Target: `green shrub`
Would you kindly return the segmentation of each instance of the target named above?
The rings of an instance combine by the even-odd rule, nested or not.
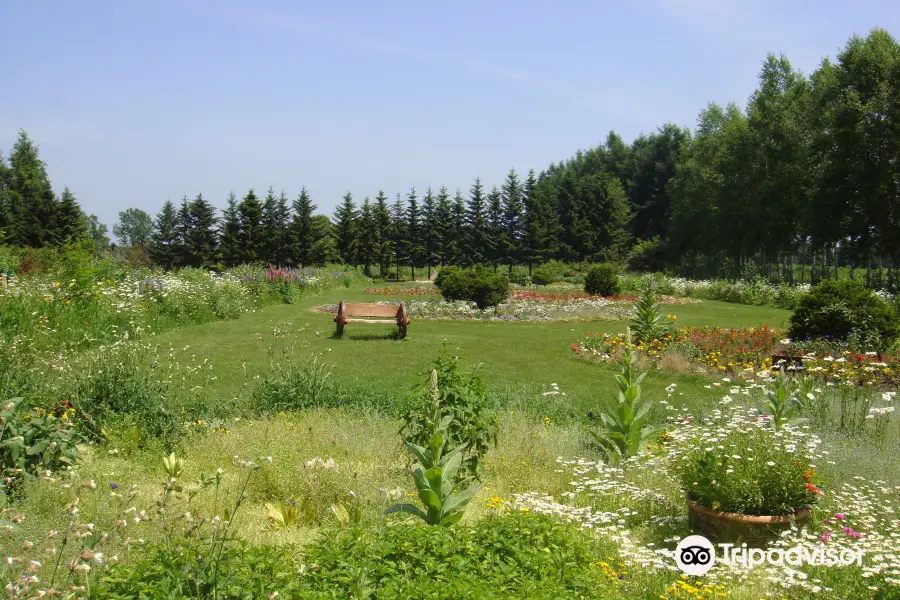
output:
[[[498,423],[496,417],[488,413],[488,395],[476,369],[464,376],[459,367],[459,358],[448,353],[445,345],[432,365],[437,375],[437,386],[442,417],[453,416],[446,431],[453,445],[467,444],[462,465],[462,473],[478,477],[480,461],[491,445],[497,443]],[[429,377],[418,390],[412,402],[413,408],[405,414],[402,434],[407,441],[422,446],[427,446],[429,437],[427,423],[429,409],[432,402],[431,393],[431,369],[429,369]]]
[[[521,286],[528,286],[532,284],[532,277],[529,273],[527,268],[520,266],[513,266],[509,276],[510,282]]]
[[[27,415],[22,398],[15,398],[0,406],[0,492],[11,488],[24,476],[38,476],[41,470],[57,471],[73,464],[78,456],[76,444],[80,439],[67,419],[71,415],[69,407],[63,407],[64,413],[59,416],[42,410]]]
[[[806,340],[816,338],[836,339],[855,342],[858,350],[870,350],[883,351],[900,336],[900,320],[894,308],[857,280],[825,280],[813,288],[800,299],[799,305],[790,319],[789,335],[795,339]]]
[[[306,560],[311,566],[302,580],[311,590],[330,597],[407,598],[527,598],[540,599],[573,598],[603,598],[615,596],[618,575],[597,565],[616,552],[613,547],[551,517],[513,513],[507,516],[490,516],[469,527],[446,528],[404,524],[374,529],[346,528],[324,536],[310,549]]]
[[[509,281],[505,274],[499,273],[493,273],[484,267],[478,266],[468,269],[451,266],[442,268],[435,280],[435,284],[445,300],[465,300],[474,302],[479,309],[483,310],[504,302],[509,296]]]
[[[594,265],[586,272],[584,283],[584,288],[586,293],[594,295],[610,296],[619,292],[618,269],[615,265],[608,263]]]
[[[279,598],[297,598],[304,586],[299,580],[300,561],[295,550],[282,546],[252,546],[243,541],[233,540],[218,544],[207,541],[198,542],[188,538],[179,544],[161,544],[143,549],[137,561],[113,566],[91,590],[91,598],[106,599],[218,598],[225,599],[254,598],[269,598],[276,591]]]
[[[534,284],[541,285],[549,285],[562,279],[562,274],[561,270],[556,269],[552,263],[545,263],[532,270],[532,280]]]
[[[627,258],[627,268],[636,271],[650,271],[658,269],[662,266],[662,244],[659,236],[655,236],[647,240],[638,241],[630,251]]]
[[[4,273],[10,276],[15,275],[18,271],[20,265],[21,265],[24,253],[20,248],[14,246],[4,245],[0,245],[0,274]]]

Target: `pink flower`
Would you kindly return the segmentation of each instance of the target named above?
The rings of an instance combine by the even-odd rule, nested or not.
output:
[[[832,535],[830,531],[827,531],[821,536],[820,541],[822,543],[826,543],[830,540],[831,536]]]
[[[845,518],[845,514],[843,513],[836,513],[834,516],[835,519],[840,520],[844,520]]]

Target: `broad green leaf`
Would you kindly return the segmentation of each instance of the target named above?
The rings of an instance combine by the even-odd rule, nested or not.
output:
[[[440,499],[436,493],[428,488],[423,490],[419,490],[419,497],[423,504],[429,512],[436,510],[439,513],[441,509],[441,504]]]
[[[453,495],[446,499],[443,508],[443,514],[449,514],[455,511],[462,510],[471,500],[478,491],[480,489],[476,486],[472,486],[472,487]]]
[[[385,515],[397,512],[403,512],[415,515],[424,521],[427,521],[427,515],[422,510],[415,506],[407,503],[402,504],[396,504],[386,509],[384,513]]]

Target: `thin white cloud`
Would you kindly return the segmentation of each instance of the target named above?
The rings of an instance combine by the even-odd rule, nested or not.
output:
[[[251,23],[258,26],[315,39],[327,44],[353,47],[361,50],[404,57],[417,62],[449,68],[474,74],[490,76],[519,84],[564,98],[569,102],[591,110],[623,112],[632,112],[636,105],[622,93],[617,93],[605,84],[603,91],[586,89],[545,75],[520,70],[478,59],[440,55],[405,46],[398,45],[329,26],[306,17],[285,14],[265,13],[258,6],[244,7],[216,5],[215,9],[224,17],[246,24]],[[618,106],[611,106],[611,98],[618,98]]]

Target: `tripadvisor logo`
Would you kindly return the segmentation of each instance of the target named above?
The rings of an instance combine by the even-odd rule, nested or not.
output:
[[[724,564],[744,566],[750,568],[764,564],[779,566],[789,565],[797,567],[805,565],[826,566],[848,566],[854,564],[862,566],[863,549],[857,550],[819,547],[812,549],[805,546],[796,546],[788,548],[748,548],[746,543],[737,547],[729,543],[721,543],[717,545],[721,551],[721,560]],[[705,575],[712,567],[716,560],[716,551],[714,545],[705,536],[691,535],[681,540],[675,550],[675,561],[680,570],[689,575],[696,576]]]
[[[691,535],[681,540],[675,550],[675,559],[678,566],[684,573],[694,576],[701,576],[706,574],[712,567],[715,561],[715,550],[712,543],[707,538],[697,535]]]

